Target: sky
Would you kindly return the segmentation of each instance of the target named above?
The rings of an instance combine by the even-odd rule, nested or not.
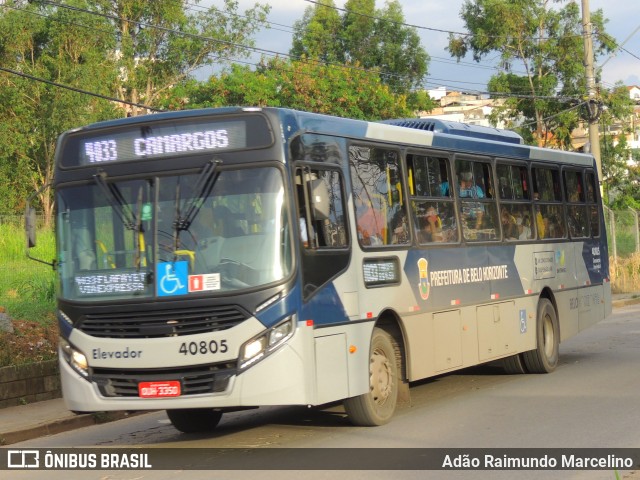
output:
[[[417,31],[421,38],[423,47],[431,57],[426,85],[428,89],[444,86],[448,90],[485,91],[488,79],[495,71],[496,57],[485,59],[480,65],[469,58],[458,63],[445,49],[448,41],[448,34],[425,29],[429,28],[464,33],[464,25],[459,14],[464,0],[401,0],[406,23],[420,27]],[[626,51],[619,51],[609,58],[600,58],[596,60],[597,65],[604,65],[601,80],[604,87],[611,87],[617,82],[622,82],[627,85],[640,85],[640,0],[588,0],[591,12],[602,8],[605,17],[610,21],[606,24],[606,31],[618,41]],[[243,12],[257,1],[271,5],[271,11],[268,18],[272,28],[260,32],[254,37],[258,48],[276,52],[288,53],[292,42],[292,27],[294,22],[302,18],[305,8],[314,4],[304,0],[239,0],[239,11]],[[201,5],[223,3],[219,0],[204,0]],[[376,0],[376,7],[381,8],[384,4],[383,0]],[[341,8],[344,4],[344,0],[335,0],[336,5]]]

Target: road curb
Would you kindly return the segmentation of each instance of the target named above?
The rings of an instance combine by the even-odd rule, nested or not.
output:
[[[57,420],[46,422],[36,426],[19,429],[12,431],[0,433],[0,445],[5,446],[37,438],[69,431],[84,427],[102,424],[111,422],[143,414],[148,412],[137,412],[116,411],[112,412],[104,412],[89,414],[80,414]]]
[[[614,308],[618,308],[630,305],[632,305],[640,303],[640,297],[633,297],[629,298],[612,301],[612,307]]]

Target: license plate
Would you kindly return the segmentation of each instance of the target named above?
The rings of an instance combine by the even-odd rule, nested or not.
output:
[[[139,397],[144,398],[154,398],[175,397],[180,396],[181,392],[180,381],[155,381],[153,382],[140,382],[138,385]]]

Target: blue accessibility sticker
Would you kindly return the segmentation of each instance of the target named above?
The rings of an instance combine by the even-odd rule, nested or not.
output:
[[[157,264],[156,271],[156,281],[158,296],[164,296],[183,295],[188,293],[188,261],[178,261],[174,262],[162,262]]]

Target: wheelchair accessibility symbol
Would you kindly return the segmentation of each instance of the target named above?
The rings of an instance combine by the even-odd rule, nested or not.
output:
[[[182,295],[188,293],[188,261],[178,261],[176,262],[166,262],[158,264],[156,270],[157,286],[158,296],[163,296]]]

